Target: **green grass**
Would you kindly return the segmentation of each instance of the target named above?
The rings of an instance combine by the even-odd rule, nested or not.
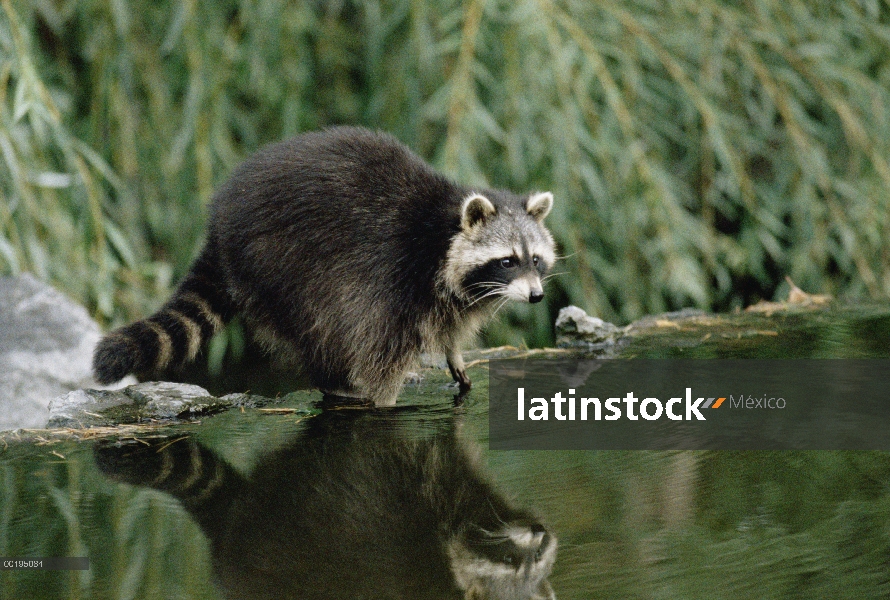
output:
[[[235,165],[264,143],[331,124],[355,123],[391,131],[451,177],[467,183],[554,191],[557,206],[548,221],[567,257],[549,291],[547,310],[518,307],[489,328],[486,341],[538,345],[552,341],[551,325],[557,308],[571,302],[609,320],[626,321],[645,314],[692,305],[721,311],[782,293],[785,274],[805,289],[851,300],[886,299],[890,293],[890,55],[890,6],[877,0],[745,1],[566,0],[348,1],[334,3],[119,1],[42,2],[1,0],[0,24],[0,273],[33,272],[82,301],[104,324],[117,324],[146,314],[162,303],[201,245],[207,202]]]

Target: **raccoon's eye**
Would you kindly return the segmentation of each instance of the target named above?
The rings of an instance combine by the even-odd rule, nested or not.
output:
[[[515,264],[515,260],[512,258],[503,258],[505,259],[501,259],[500,263],[503,268],[511,268],[516,265]]]
[[[536,254],[532,259],[533,264],[536,266],[539,264],[539,258]]]
[[[512,565],[513,563],[513,557],[509,555],[504,555],[502,562],[508,565]]]

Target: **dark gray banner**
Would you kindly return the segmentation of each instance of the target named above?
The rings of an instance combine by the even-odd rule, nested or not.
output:
[[[890,360],[789,360],[632,360],[543,360],[539,358],[490,361],[490,448],[495,449],[661,449],[689,450],[831,449],[890,450]]]
[[[0,558],[0,570],[89,570],[89,557],[37,557],[33,558],[11,557]]]

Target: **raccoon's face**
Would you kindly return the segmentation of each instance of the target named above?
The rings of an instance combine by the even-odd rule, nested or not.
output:
[[[537,303],[544,298],[542,280],[555,261],[554,241],[542,222],[552,208],[553,197],[550,192],[535,193],[523,199],[501,192],[492,192],[494,201],[485,195],[473,193],[464,200],[461,209],[461,231],[452,238],[444,270],[445,285],[456,295],[475,304],[490,299],[502,298]]]
[[[466,600],[552,600],[556,598],[547,579],[554,563],[556,551],[556,539],[541,525],[535,522],[521,522],[508,524],[498,531],[492,532],[479,528],[466,532],[449,544],[448,551],[452,572]]]

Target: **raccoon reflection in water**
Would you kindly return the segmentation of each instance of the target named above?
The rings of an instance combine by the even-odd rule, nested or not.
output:
[[[242,476],[218,456],[190,438],[123,446],[100,444],[95,451],[100,469],[114,480],[164,490],[177,497],[209,538],[215,576],[227,598],[251,599],[296,597],[311,600],[357,598],[380,600],[542,600],[555,598],[548,579],[556,554],[556,537],[528,511],[513,507],[482,474],[471,453],[451,428],[421,440],[404,434],[391,411],[327,411],[310,419],[306,431],[282,448],[260,459],[250,476]]]

